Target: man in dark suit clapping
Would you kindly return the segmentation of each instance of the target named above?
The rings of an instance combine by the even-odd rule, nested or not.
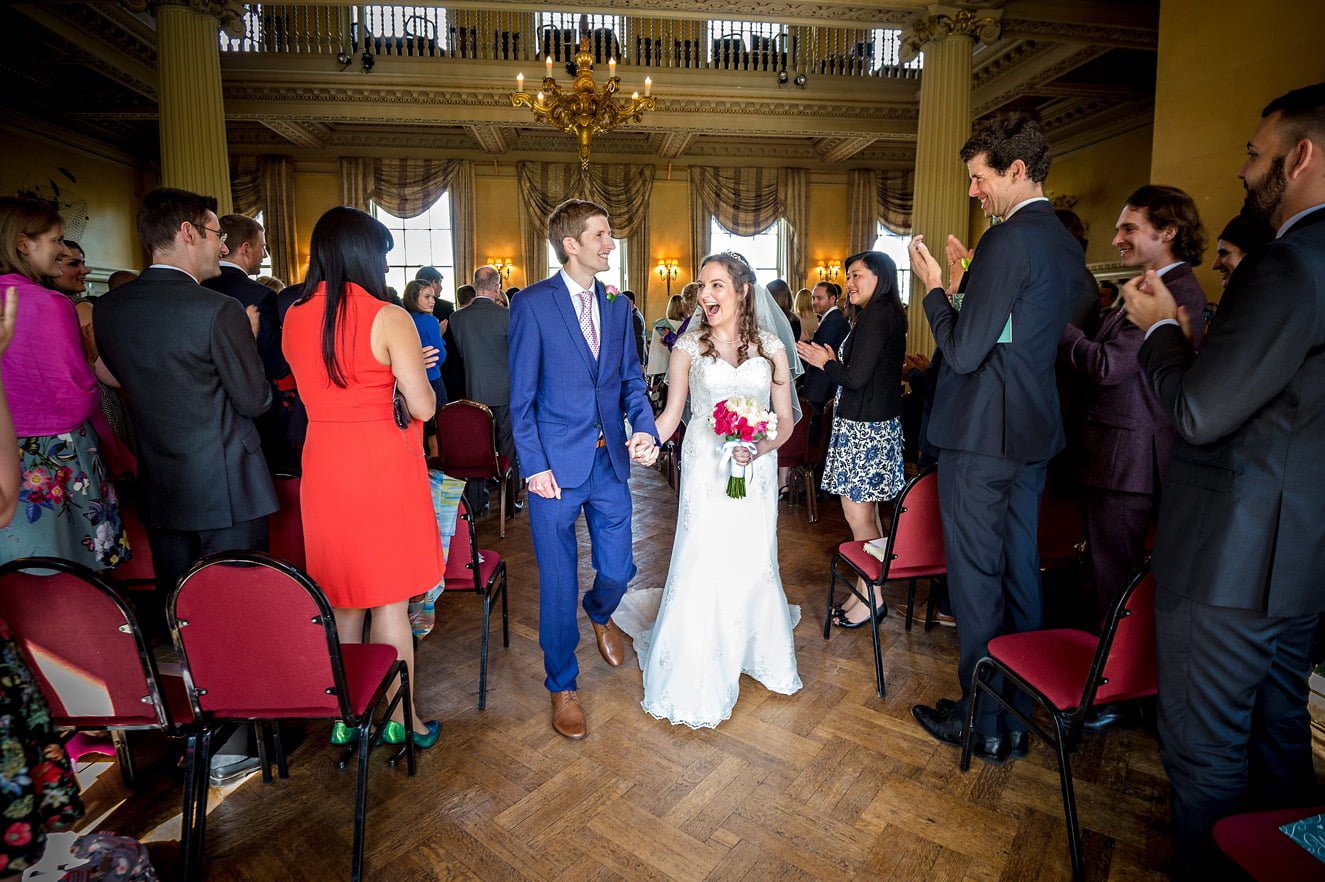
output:
[[[1249,809],[1317,803],[1307,702],[1313,631],[1325,604],[1325,286],[1325,82],[1284,94],[1266,107],[1239,174],[1247,191],[1245,212],[1268,220],[1278,237],[1247,256],[1233,273],[1198,358],[1185,330],[1199,326],[1201,316],[1180,308],[1165,283],[1152,271],[1124,286],[1128,316],[1147,336],[1138,354],[1144,373],[1179,435],[1171,452],[1152,564],[1158,588],[1155,601],[1161,755],[1172,786],[1174,841],[1173,875],[1179,879],[1226,878],[1213,864],[1210,829],[1218,818]]]
[[[979,200],[986,216],[1002,218],[980,240],[969,267],[960,313],[944,289],[941,268],[919,235],[910,245],[912,269],[928,291],[923,305],[944,359],[927,433],[940,452],[938,476],[951,599],[958,630],[960,702],[940,701],[936,707],[917,705],[912,712],[925,730],[944,743],[960,744],[973,671],[994,636],[1037,629],[1043,621],[1037,543],[1038,512],[1048,460],[1063,447],[1064,437],[1054,370],[1058,342],[1071,315],[1096,292],[1079,243],[1063,228],[1041,188],[1050,164],[1047,142],[1038,124],[1026,118],[997,121],[975,134],[960,151],[971,178],[969,195]],[[989,700],[974,721],[976,755],[994,763],[1025,754],[1026,729]]]
[[[213,198],[163,187],[147,194],[138,218],[139,235],[153,263],[135,280],[102,297],[96,305],[94,329],[102,359],[124,388],[139,447],[141,505],[162,602],[184,572],[200,556],[226,549],[267,550],[267,515],[279,508],[253,420],[268,410],[273,398],[254,339],[258,324],[235,299],[203,287],[199,282],[219,274],[218,260],[227,254]]]
[[[826,345],[835,353],[850,331],[849,323],[838,307],[841,290],[839,286],[832,282],[822,281],[815,286],[811,294],[811,307],[820,320],[812,338],[812,343]],[[824,406],[836,394],[837,384],[821,369],[806,363],[802,382],[804,394],[811,406],[809,431],[811,443],[816,442],[820,433]]]

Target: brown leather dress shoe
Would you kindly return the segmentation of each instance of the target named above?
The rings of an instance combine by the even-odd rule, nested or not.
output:
[[[621,665],[626,658],[622,632],[610,619],[606,626],[591,622],[596,638],[597,645],[601,655],[608,664],[614,667]]]
[[[552,727],[558,733],[572,740],[581,740],[587,736],[587,723],[575,689],[551,693],[552,717]]]

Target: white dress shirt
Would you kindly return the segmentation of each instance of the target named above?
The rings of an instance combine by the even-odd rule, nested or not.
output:
[[[188,271],[180,267],[172,265],[159,263],[154,263],[148,267],[153,269],[157,268],[168,269],[184,273],[190,277],[195,283],[200,284],[199,280]]]

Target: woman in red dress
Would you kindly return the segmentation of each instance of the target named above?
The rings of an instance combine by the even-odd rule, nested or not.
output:
[[[313,228],[304,296],[288,312],[283,328],[283,349],[308,412],[309,426],[302,461],[301,505],[308,571],[333,605],[340,640],[347,643],[361,640],[365,610],[372,610],[371,641],[393,645],[413,674],[413,640],[407,613],[408,598],[434,587],[443,578],[443,552],[434,517],[422,444],[422,422],[434,415],[435,396],[427,379],[420,337],[407,311],[389,301],[385,285],[386,254],[394,244],[387,228],[366,213],[346,206],[327,211]],[[414,745],[428,748],[436,741],[441,726],[436,720],[423,724],[414,712]],[[395,424],[392,409],[392,386],[397,386],[413,419],[404,431]],[[404,742],[401,708],[383,736],[390,743]],[[335,744],[350,741],[355,732],[339,722],[332,734]]]

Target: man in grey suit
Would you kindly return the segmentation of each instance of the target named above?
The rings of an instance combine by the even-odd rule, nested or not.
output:
[[[1209,834],[1216,819],[1245,810],[1317,803],[1307,699],[1312,635],[1325,605],[1325,464],[1325,82],[1284,94],[1269,104],[1247,147],[1248,157],[1239,174],[1247,191],[1245,211],[1268,220],[1278,237],[1246,257],[1233,273],[1198,358],[1185,331],[1198,325],[1202,317],[1178,306],[1165,283],[1152,271],[1124,286],[1128,317],[1147,334],[1138,356],[1148,382],[1178,431],[1164,484],[1153,560],[1161,756],[1171,782],[1174,832],[1173,876],[1179,879],[1221,878]]]
[[[147,194],[137,220],[140,237],[153,263],[135,280],[100,298],[96,307],[94,330],[102,359],[124,388],[139,447],[141,506],[162,601],[198,557],[223,549],[267,549],[267,515],[279,508],[253,420],[271,406],[272,394],[255,341],[255,324],[236,299],[201,286],[200,282],[219,275],[219,258],[227,254],[213,198],[163,187]]]
[[[493,413],[498,452],[510,460],[514,468],[513,489],[521,486],[510,414],[510,391],[508,355],[509,310],[499,305],[502,280],[499,272],[492,265],[477,268],[473,277],[474,301],[451,315],[449,327],[465,364],[466,398],[486,404]],[[484,480],[472,480],[466,490],[467,501],[473,511],[482,512],[488,505],[488,491]],[[521,507],[513,491],[510,495],[508,517]]]

